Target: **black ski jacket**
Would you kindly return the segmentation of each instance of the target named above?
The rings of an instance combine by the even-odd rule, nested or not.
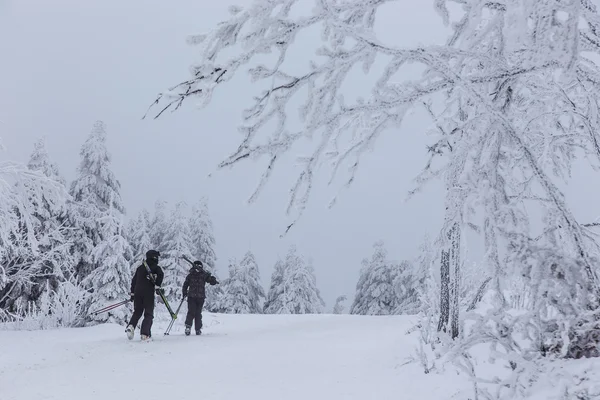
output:
[[[135,273],[132,279],[131,286],[131,293],[134,293],[135,295],[148,294],[153,294],[155,290],[155,286],[150,278],[145,266],[142,264],[137,268]],[[148,264],[152,273],[155,278],[157,286],[161,286],[163,281],[164,275],[163,271],[160,266]]]
[[[194,266],[190,271],[184,282],[183,287],[183,296],[186,296],[190,298],[206,298],[205,287],[206,282],[212,285],[218,284],[216,278],[206,271],[198,267]]]

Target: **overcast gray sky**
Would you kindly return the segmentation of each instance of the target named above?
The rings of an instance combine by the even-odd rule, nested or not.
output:
[[[1,133],[8,152],[1,157],[26,162],[38,135],[46,135],[48,150],[67,179],[73,179],[79,159],[79,149],[96,119],[103,119],[107,123],[109,137],[108,146],[113,158],[112,167],[122,185],[122,195],[130,217],[145,207],[151,209],[158,198],[173,202],[184,200],[190,205],[206,194],[215,226],[219,274],[224,278],[229,257],[241,257],[249,248],[255,253],[266,287],[277,256],[284,256],[288,245],[294,241],[302,253],[313,257],[319,286],[329,309],[338,295],[347,294],[352,300],[362,258],[370,256],[373,242],[383,238],[392,257],[397,260],[415,257],[424,233],[435,236],[443,218],[443,193],[439,182],[410,202],[404,203],[406,193],[412,186],[411,180],[425,163],[424,131],[430,124],[419,112],[408,119],[401,130],[387,132],[378,142],[375,151],[366,155],[353,187],[344,193],[334,208],[328,211],[327,205],[335,190],[319,185],[302,220],[285,239],[278,238],[286,225],[285,210],[289,188],[294,176],[291,161],[277,171],[257,202],[251,206],[245,203],[260,176],[262,163],[248,162],[234,169],[221,171],[207,178],[219,161],[234,149],[240,137],[235,127],[241,122],[241,109],[249,105],[255,92],[244,74],[220,89],[208,109],[196,110],[191,102],[175,114],[167,114],[158,121],[140,119],[159,91],[188,77],[188,67],[197,57],[185,41],[187,35],[206,31],[225,18],[230,1],[190,0],[112,0],[92,1],[70,0],[0,0],[0,119],[4,122]],[[393,41],[400,46],[443,42],[445,33],[430,1],[415,0],[389,6],[380,15],[378,29],[385,41]],[[303,64],[314,47],[309,38],[305,38],[307,53],[295,57]],[[590,210],[584,216],[590,220],[597,217],[596,209],[584,208],[585,203],[575,203],[576,208]],[[358,79],[350,90],[356,93],[365,92]],[[598,194],[597,184],[591,185],[583,179],[579,183]]]

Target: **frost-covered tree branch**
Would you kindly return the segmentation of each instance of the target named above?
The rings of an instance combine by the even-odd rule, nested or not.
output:
[[[439,245],[448,247],[447,234],[456,223],[483,235],[487,287],[495,294],[494,312],[470,318],[482,318],[458,343],[457,358],[481,340],[520,354],[521,360],[529,360],[528,352],[578,357],[579,349],[591,347],[600,306],[600,282],[597,270],[600,253],[597,237],[575,217],[557,181],[568,181],[574,161],[584,155],[594,170],[600,169],[600,111],[596,97],[600,89],[600,68],[591,58],[600,55],[600,17],[594,4],[587,0],[528,0],[493,2],[481,0],[435,0],[435,9],[452,31],[445,44],[406,49],[381,43],[374,33],[378,7],[387,1],[355,1],[315,0],[313,9],[302,17],[289,13],[297,0],[257,0],[245,9],[234,8],[232,17],[207,34],[190,39],[200,50],[200,61],[193,67],[192,78],[160,95],[155,104],[157,118],[166,109],[179,107],[190,96],[207,105],[213,93],[246,66],[252,81],[262,81],[266,87],[243,113],[242,141],[219,166],[232,166],[246,159],[265,158],[269,161],[251,201],[255,200],[278,164],[303,138],[312,139],[309,153],[298,158],[300,168],[292,180],[287,213],[297,210],[288,230],[302,216],[321,163],[330,161],[333,181],[344,167],[349,171],[340,188],[353,184],[364,153],[373,147],[382,131],[399,126],[410,109],[424,106],[431,120],[429,160],[416,180],[415,194],[432,179],[443,179],[446,192],[446,214]],[[304,72],[288,73],[283,67],[298,33],[309,28],[320,28],[323,41]],[[507,284],[515,275],[524,280],[532,298],[526,315],[515,318],[508,311]],[[362,99],[349,102],[341,95],[352,69],[357,66],[377,78]],[[426,67],[419,80],[399,80],[400,69],[409,63]],[[295,100],[302,101],[300,126],[293,126],[285,108]],[[514,338],[517,331],[531,338],[531,348],[520,348]],[[274,52],[271,65],[257,64],[256,57]],[[527,212],[532,205],[543,211],[538,221]],[[376,59],[385,60],[382,73],[371,69]],[[224,50],[240,49],[230,60],[223,59]],[[543,235],[533,234],[534,222],[542,226]]]

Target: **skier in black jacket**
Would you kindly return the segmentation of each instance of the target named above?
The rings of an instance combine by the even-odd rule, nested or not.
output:
[[[195,325],[196,335],[200,335],[202,326],[202,311],[206,296],[205,285],[207,283],[214,285],[219,283],[213,275],[203,269],[202,261],[195,261],[190,271],[183,284],[183,297],[188,297],[188,310],[185,322],[185,334],[190,335],[192,324],[195,319]]]
[[[134,311],[126,330],[129,340],[133,339],[135,328],[143,312],[144,316],[141,326],[140,332],[142,340],[148,340],[151,336],[151,328],[153,321],[153,313],[155,305],[155,293],[163,290],[161,287],[163,281],[164,275],[163,271],[158,264],[160,253],[155,250],[149,250],[146,254],[146,259],[144,263],[137,268],[131,283],[131,299],[134,303]],[[148,268],[152,275],[152,278],[148,272]]]

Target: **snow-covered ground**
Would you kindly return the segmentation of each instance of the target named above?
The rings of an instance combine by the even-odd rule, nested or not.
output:
[[[417,363],[406,364],[408,358],[414,355],[417,334],[406,335],[415,318],[403,316],[379,317],[339,315],[219,315],[205,314],[205,335],[185,337],[182,332],[182,321],[178,321],[170,336],[163,336],[165,320],[155,323],[152,343],[141,343],[138,330],[134,341],[128,341],[121,326],[109,324],[86,328],[33,331],[0,331],[0,400],[179,400],[183,399],[280,400],[334,399],[387,400],[443,400],[472,398],[472,385],[464,375],[449,367],[442,374],[432,373],[426,375]],[[600,379],[600,365],[596,360],[579,360],[566,364],[560,363],[555,366],[574,387],[581,383],[582,373],[588,369],[587,379]],[[562,385],[539,381],[534,399],[539,400],[559,397]]]
[[[424,374],[417,364],[402,365],[413,352],[416,336],[404,334],[413,319],[405,317],[375,317],[339,315],[217,315],[205,314],[205,335],[185,337],[182,332],[182,322],[178,321],[171,336],[163,336],[164,322],[156,323],[153,329],[154,340],[150,343],[140,343],[138,330],[134,341],[128,341],[121,326],[109,324],[87,328],[38,331],[0,331],[0,400],[73,400],[232,399],[260,400],[355,399],[365,400],[408,399],[449,399],[456,387],[456,376],[450,377],[427,375],[427,384],[423,384]]]

